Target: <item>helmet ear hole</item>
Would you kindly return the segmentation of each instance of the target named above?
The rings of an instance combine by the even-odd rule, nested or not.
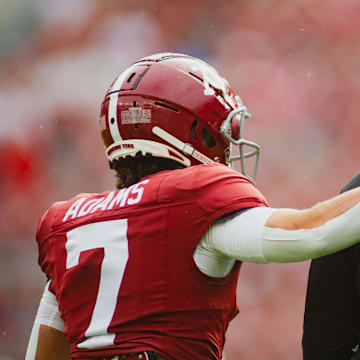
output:
[[[192,124],[190,130],[191,136],[193,140],[197,140],[196,129],[198,124],[198,120],[195,119]]]
[[[201,132],[201,136],[202,144],[207,147],[210,148],[211,148],[216,145],[216,141],[206,128],[202,128]]]

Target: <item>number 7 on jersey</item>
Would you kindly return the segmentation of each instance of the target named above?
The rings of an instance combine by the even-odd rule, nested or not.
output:
[[[100,282],[96,300],[90,323],[85,333],[86,340],[78,344],[78,348],[91,348],[103,346],[114,345],[115,334],[111,334],[107,332],[109,326],[115,311],[118,295],[128,259],[129,255],[128,249],[127,228],[128,228],[127,219],[119,219],[88,224],[73,229],[67,233],[66,249],[67,253],[66,268],[69,269],[78,265],[81,252],[93,249],[104,248],[104,257],[101,266]]]

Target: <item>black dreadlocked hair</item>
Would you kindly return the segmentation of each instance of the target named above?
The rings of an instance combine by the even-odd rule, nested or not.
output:
[[[140,151],[134,156],[128,156],[124,158],[115,159],[111,162],[109,162],[110,168],[116,170],[117,183],[116,185],[117,189],[125,188],[136,183],[146,176],[165,170],[172,170],[186,168],[183,165],[173,160],[165,158],[155,157],[148,153],[144,157]]]

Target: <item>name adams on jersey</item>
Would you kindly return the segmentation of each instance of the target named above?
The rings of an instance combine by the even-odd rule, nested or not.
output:
[[[149,183],[148,178],[136,184],[124,189],[117,191],[113,191],[109,193],[106,197],[102,197],[97,199],[91,199],[87,201],[88,196],[82,197],[73,203],[67,211],[62,221],[63,222],[69,219],[73,219],[97,212],[98,211],[103,211],[115,209],[116,207],[120,208],[126,205],[130,205],[138,204],[141,200],[143,195],[144,189],[143,185]]]

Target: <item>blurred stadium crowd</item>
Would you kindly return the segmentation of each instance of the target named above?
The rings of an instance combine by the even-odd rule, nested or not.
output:
[[[305,207],[336,193],[359,168],[359,113],[360,77],[358,73],[358,63],[360,56],[360,3],[355,0],[295,0],[288,2],[277,0],[242,1],[238,0],[178,0],[172,1],[106,0],[31,0],[1,0],[0,23],[0,255],[0,360],[23,359],[35,312],[45,281],[37,266],[35,231],[40,216],[52,202],[69,197],[79,192],[100,192],[113,186],[113,175],[108,169],[98,129],[98,114],[103,95],[115,76],[133,61],[152,53],[167,51],[182,52],[202,58],[217,68],[239,94],[253,116],[247,123],[246,137],[263,145],[257,184],[273,206]],[[286,265],[245,265],[240,276],[239,292],[240,314],[229,329],[226,360],[301,360],[301,330],[308,263]]]

